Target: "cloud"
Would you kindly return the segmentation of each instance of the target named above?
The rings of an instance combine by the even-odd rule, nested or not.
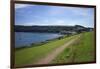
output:
[[[91,11],[93,15],[94,11],[93,13],[94,8],[87,8],[75,7],[70,7],[66,9],[70,10],[73,14],[83,16],[87,17],[91,15]]]
[[[30,6],[35,6],[37,5],[25,4],[15,4],[15,9],[24,8]]]
[[[53,16],[58,15],[60,15],[64,13],[68,14],[71,13],[71,15],[82,16],[88,16],[89,14],[90,8],[86,8],[74,7],[60,7],[54,6],[56,7],[52,7],[50,8],[48,13]]]
[[[37,5],[23,4],[15,4],[15,8],[17,9],[20,8],[23,10],[16,10],[16,15],[17,17],[15,18],[19,20],[17,21],[16,19],[16,23],[18,24],[27,25],[75,25],[77,24],[87,26],[91,26],[87,24],[89,24],[93,25],[90,23],[94,20],[93,17],[93,9],[89,8],[72,7],[68,7],[52,6],[48,6],[46,7]],[[32,7],[32,6],[36,6],[34,7]],[[31,5],[31,7],[30,9],[30,7]],[[28,7],[29,9],[27,9]]]
[[[29,23],[18,23],[15,25],[19,25],[30,26],[37,24],[38,23],[31,22]]]
[[[60,19],[61,20],[56,19],[58,20],[52,20],[54,21],[45,20],[49,23],[46,23],[46,25],[66,25],[66,22],[65,21]]]
[[[50,21],[47,19],[43,21],[46,23],[48,23]]]
[[[65,25],[65,21],[63,20],[59,20],[55,22],[57,23],[55,24],[60,25]]]
[[[88,10],[89,9],[84,8],[86,9],[82,8],[77,8],[72,11],[72,12],[77,15],[84,16],[88,16],[89,15]]]
[[[52,16],[59,15],[66,12],[65,9],[66,11],[66,7],[53,6],[52,5],[49,9],[48,13]]]
[[[16,9],[21,8],[27,7],[29,5],[23,4],[15,4],[15,7]]]

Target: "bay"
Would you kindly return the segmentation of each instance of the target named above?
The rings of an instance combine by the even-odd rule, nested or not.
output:
[[[15,48],[23,47],[24,46],[28,46],[33,43],[43,42],[47,40],[49,40],[60,37],[61,36],[63,35],[56,33],[39,33],[25,32],[15,32]]]

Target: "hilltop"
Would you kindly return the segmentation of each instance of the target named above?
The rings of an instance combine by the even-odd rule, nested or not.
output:
[[[80,25],[70,26],[25,26],[19,25],[15,25],[14,28],[15,32],[37,32],[44,33],[42,32],[51,33],[72,33],[73,32],[80,33],[84,31],[88,31],[86,32],[91,31],[93,30],[93,28],[85,27]]]

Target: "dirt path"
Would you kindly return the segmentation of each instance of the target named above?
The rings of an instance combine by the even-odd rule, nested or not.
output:
[[[45,57],[39,60],[38,62],[34,63],[35,64],[47,64],[51,62],[51,61],[57,57],[57,55],[59,55],[65,48],[69,46],[79,38],[81,36],[79,36],[77,37],[73,39],[72,39],[65,44],[57,48],[51,52]]]

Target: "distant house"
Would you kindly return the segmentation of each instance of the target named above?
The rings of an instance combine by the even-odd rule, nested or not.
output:
[[[77,33],[74,31],[69,31],[63,30],[65,31],[61,31],[60,34],[68,34],[66,35],[75,34]]]
[[[88,33],[89,32],[93,31],[93,28],[87,28]]]
[[[77,33],[88,32],[94,31],[93,30],[93,28],[83,28],[85,29],[81,29],[77,30]]]

